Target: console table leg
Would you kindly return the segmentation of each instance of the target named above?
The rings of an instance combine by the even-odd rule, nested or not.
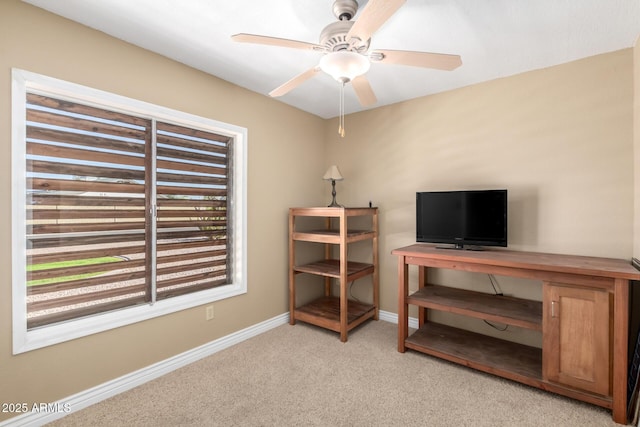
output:
[[[418,266],[418,288],[421,289],[427,286],[427,267],[423,266]],[[419,328],[423,327],[427,319],[427,309],[423,307],[418,307],[418,312]]]
[[[612,414],[615,422],[621,424],[627,424],[627,367],[628,359],[627,350],[629,311],[628,301],[629,291],[629,281],[622,279],[615,279],[614,286],[614,298],[613,353],[613,367]]]
[[[405,256],[399,256],[398,259],[398,351],[404,353],[406,349],[405,345],[405,341],[408,336],[408,305],[406,301],[408,296],[408,266],[405,262]]]

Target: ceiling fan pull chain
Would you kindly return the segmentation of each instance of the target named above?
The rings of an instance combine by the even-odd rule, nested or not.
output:
[[[346,82],[342,81],[340,87],[340,94],[339,117],[339,127],[338,132],[340,136],[344,138],[345,134],[344,123],[344,91],[345,83]]]

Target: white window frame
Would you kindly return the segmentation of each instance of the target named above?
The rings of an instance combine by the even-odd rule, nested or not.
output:
[[[14,68],[12,74],[12,244],[13,355],[78,338],[242,294],[247,293],[247,211],[246,207],[247,181],[247,140],[248,132],[245,128],[178,111],[69,82]],[[232,202],[232,247],[229,255],[233,263],[230,283],[210,289],[158,301],[152,304],[140,305],[27,330],[26,283],[26,215],[25,211],[26,195],[26,93],[33,91],[94,106],[144,117],[151,117],[186,126],[190,126],[228,136],[233,139]]]

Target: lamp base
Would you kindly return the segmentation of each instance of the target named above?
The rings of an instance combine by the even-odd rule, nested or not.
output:
[[[330,205],[327,206],[329,207],[343,207],[343,206],[337,203],[336,200],[335,182],[336,181],[332,179],[331,181],[332,185],[332,201]]]

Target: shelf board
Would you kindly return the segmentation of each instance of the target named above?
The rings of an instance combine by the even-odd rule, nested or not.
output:
[[[542,331],[542,302],[465,290],[434,285],[429,285],[408,296],[408,303],[432,309],[454,313],[534,330]]]
[[[476,369],[535,386],[540,386],[542,382],[542,349],[528,346],[436,323],[428,322],[405,340],[406,347]]]
[[[340,261],[328,259],[294,267],[294,271],[298,273],[306,273],[335,278],[340,279]],[[374,273],[374,266],[371,264],[351,261],[347,261],[347,272],[348,280],[356,280],[356,279]]]
[[[337,297],[323,297],[295,309],[293,314],[295,319],[329,329],[340,333],[340,299]],[[376,313],[375,306],[371,304],[367,304],[352,300],[348,300],[347,321],[347,330],[350,330],[368,319],[374,317]]]
[[[300,231],[293,232],[292,239],[296,241],[304,241],[318,243],[341,244],[339,230],[325,229],[318,230]],[[375,237],[375,232],[371,230],[348,230],[346,236],[347,243],[351,243],[363,240],[372,239]]]
[[[298,208],[289,208],[289,214],[293,216],[305,216],[328,217],[339,217],[343,215],[348,217],[353,216],[371,216],[377,214],[377,207],[368,208],[364,207],[345,208],[343,207],[298,207]]]

